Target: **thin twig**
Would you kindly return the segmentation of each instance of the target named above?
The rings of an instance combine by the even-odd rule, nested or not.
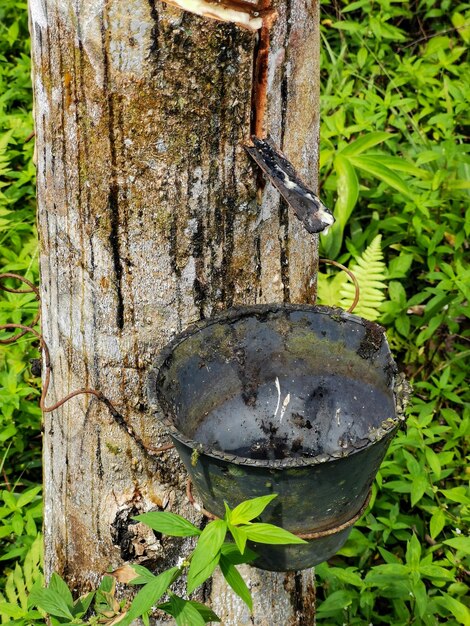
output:
[[[399,50],[403,50],[418,44],[424,41],[427,41],[435,37],[443,35],[452,32],[457,32],[470,26],[470,22],[466,22],[460,26],[445,29],[436,33],[431,33],[423,36],[404,46],[399,47]]]
[[[24,143],[28,143],[29,141],[35,137],[35,131],[33,131],[25,138]]]
[[[11,485],[8,479],[6,472],[4,468],[2,468],[2,472],[6,488],[10,493],[12,490]]]

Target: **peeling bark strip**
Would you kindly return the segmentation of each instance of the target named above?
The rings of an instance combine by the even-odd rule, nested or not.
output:
[[[276,16],[276,12],[269,8],[241,0],[162,0],[169,4],[171,4],[191,13],[208,18],[224,22],[231,22],[252,32],[256,32],[265,26],[269,28]],[[260,0],[263,6],[264,0]]]
[[[170,509],[200,524],[200,520],[184,496],[185,475],[173,451],[154,459],[142,453],[142,445],[157,447],[167,441],[146,408],[145,377],[155,354],[180,329],[229,305],[282,301],[307,302],[312,300],[317,259],[315,236],[308,236],[287,207],[280,219],[278,192],[268,184],[258,205],[254,169],[243,147],[250,129],[253,64],[257,35],[232,23],[218,22],[151,0],[30,0],[38,169],[38,215],[42,288],[43,333],[50,349],[52,365],[51,402],[82,386],[100,389],[138,436],[134,440],[98,402],[77,398],[45,417],[44,452],[45,500],[45,564],[47,575],[57,569],[79,593],[96,585],[104,570],[122,565],[122,554],[166,568],[186,548],[147,532],[141,525],[126,525],[132,514],[156,507]],[[278,0],[274,7],[280,15],[270,30],[270,51],[267,67],[266,114],[273,139],[289,156],[304,182],[316,188],[318,121],[318,1]],[[313,572],[305,571],[297,578],[245,568],[256,602],[253,617],[218,577],[206,591],[225,626],[307,626],[314,620],[302,599],[313,594]]]
[[[255,51],[253,74],[252,103],[252,115],[251,134],[260,137],[265,137],[269,129],[266,128],[266,121],[268,78],[268,73],[269,65],[268,61],[270,46],[270,30],[277,16],[277,11],[272,20],[264,22],[259,34],[258,42]],[[259,0],[259,5],[262,10],[267,10],[271,5],[271,0]]]

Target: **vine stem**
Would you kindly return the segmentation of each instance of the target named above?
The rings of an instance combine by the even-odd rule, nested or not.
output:
[[[21,294],[34,293],[38,302],[40,302],[40,296],[38,288],[29,280],[17,274],[8,272],[0,274],[0,290],[10,293]],[[7,339],[0,339],[0,345],[7,345],[15,342],[29,332],[29,328],[34,326],[38,323],[41,314],[39,309],[29,327],[23,326],[23,331]],[[2,284],[1,281],[9,278],[18,280],[29,286],[29,289],[13,289]],[[0,326],[0,330],[8,328],[8,324]]]
[[[51,379],[51,365],[49,349],[42,334],[34,328],[41,315],[39,310],[30,325],[11,323],[0,325],[0,330],[18,330],[22,331],[6,339],[0,339],[0,344],[7,345],[13,343],[28,333],[32,334],[39,340],[44,359],[45,372],[39,405],[43,413],[49,413],[59,408],[74,397],[81,395],[90,395],[95,397],[106,405],[112,416],[119,425],[125,428],[131,436],[146,453],[152,456],[174,448],[172,442],[157,448],[146,446],[142,440],[134,431],[131,425],[127,423],[111,402],[101,391],[91,388],[81,388],[70,393],[60,400],[50,406],[45,405]],[[34,293],[39,303],[40,301],[39,290],[32,282],[20,275],[12,273],[1,273],[0,277],[0,290],[11,293],[19,294]],[[18,280],[28,285],[29,289],[14,289],[3,285],[1,281],[9,278]]]

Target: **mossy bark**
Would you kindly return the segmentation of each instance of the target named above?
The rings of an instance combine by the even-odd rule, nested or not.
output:
[[[156,352],[178,331],[198,319],[235,304],[280,301],[307,302],[313,299],[317,256],[316,239],[304,233],[289,209],[269,185],[261,194],[257,187],[257,171],[242,148],[250,134],[256,35],[236,26],[198,17],[155,0],[30,0],[38,175],[38,216],[41,252],[43,330],[53,363],[49,403],[80,387],[98,388],[113,402],[123,419],[115,420],[98,401],[80,396],[45,417],[44,446],[46,572],[59,571],[78,592],[96,585],[103,572],[128,560],[166,564],[182,550],[181,542],[158,538],[130,519],[133,514],[155,507],[166,507],[200,521],[184,497],[185,474],[173,451],[152,459],[143,448],[165,442],[165,435],[148,414],[145,390],[146,374]],[[266,127],[308,181],[316,183],[318,131],[318,0],[278,0],[278,17],[271,33]],[[204,590],[226,625],[254,624],[262,626],[314,623],[313,572],[285,575],[248,571],[256,606],[252,618],[217,578]]]

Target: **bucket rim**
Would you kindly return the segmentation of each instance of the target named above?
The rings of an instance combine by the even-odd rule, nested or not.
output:
[[[147,381],[147,396],[152,413],[167,429],[173,439],[202,455],[237,465],[270,469],[304,468],[347,458],[368,448],[374,444],[393,435],[405,418],[401,409],[404,402],[403,396],[409,388],[405,385],[405,391],[396,387],[398,369],[389,349],[384,327],[376,323],[338,308],[320,305],[280,303],[234,306],[206,319],[195,322],[179,333],[159,351],[149,371]],[[223,323],[231,323],[247,317],[260,317],[283,312],[308,312],[333,317],[338,322],[358,324],[381,332],[389,353],[389,361],[392,377],[390,388],[395,400],[395,415],[383,421],[380,426],[369,431],[358,444],[331,454],[322,453],[308,458],[297,457],[281,459],[254,459],[228,453],[197,441],[183,434],[175,425],[172,419],[166,415],[166,410],[176,416],[169,405],[164,411],[157,397],[157,380],[162,368],[175,349],[183,342],[212,325]]]

